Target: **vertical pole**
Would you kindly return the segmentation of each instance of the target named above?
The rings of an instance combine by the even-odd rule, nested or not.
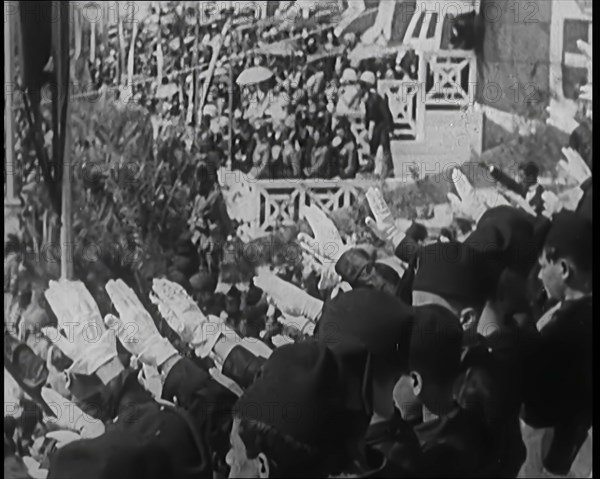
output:
[[[228,100],[229,122],[229,134],[228,143],[229,153],[229,157],[230,169],[233,164],[233,101],[233,93],[234,89],[233,84],[233,67],[231,53],[229,56],[229,89]]]
[[[74,275],[73,260],[72,256],[74,252],[71,248],[73,247],[72,214],[72,193],[71,186],[72,168],[70,164],[71,136],[70,120],[71,108],[71,101],[68,101],[67,110],[67,119],[64,132],[65,136],[65,143],[63,157],[62,190],[61,201],[62,201],[61,214],[61,244],[63,248],[61,256],[61,278],[66,279],[73,279]]]
[[[199,112],[199,123],[202,118],[202,112],[208,91],[216,65],[222,45],[223,45],[225,36],[228,34],[231,24],[231,20],[227,20],[221,32],[221,38],[214,47],[212,56],[207,73],[203,86],[201,93],[201,98],[198,110]]]
[[[200,75],[200,70],[193,70],[193,104],[192,123],[197,130],[198,127],[198,111],[199,99]],[[200,25],[201,7],[201,2],[196,2],[196,20],[195,31],[194,50],[192,58],[192,68],[197,68],[199,63],[199,39],[200,33],[199,29]]]
[[[9,10],[9,3],[4,1],[4,16],[5,20],[4,29],[4,67],[5,89],[4,93],[5,107],[5,130],[6,152],[5,162],[6,174],[6,185],[5,200],[9,203],[15,203],[14,190],[14,120],[13,109],[14,63],[13,59],[14,55],[13,31],[12,30],[13,15]]]
[[[424,141],[425,137],[425,116],[426,84],[426,73],[427,63],[426,52],[424,51],[417,52],[419,56],[418,69],[418,78],[417,80],[418,86],[416,98],[417,103],[416,112],[416,141]]]
[[[69,98],[70,92],[68,77],[63,79],[59,74],[57,89],[57,98],[53,98],[53,102],[60,102],[61,98],[66,98],[66,118],[61,130],[55,129],[55,134],[65,135],[64,146],[61,159],[56,157],[55,161],[62,161],[61,208],[61,228],[60,232],[61,254],[61,278],[70,280],[74,278],[74,260],[73,255],[74,249],[72,222],[72,166],[70,162],[71,148],[71,102]],[[56,64],[59,72],[66,61],[67,70],[71,70],[68,48],[66,52],[61,43],[57,42],[55,46]],[[63,29],[67,29],[72,32],[69,20],[69,13],[65,20],[61,11],[60,23],[57,27],[59,32]]]

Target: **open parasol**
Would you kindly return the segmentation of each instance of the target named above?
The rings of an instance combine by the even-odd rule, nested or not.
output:
[[[236,81],[238,85],[242,86],[259,83],[267,80],[273,76],[273,72],[267,68],[260,66],[255,66],[247,69],[242,72],[238,77]]]

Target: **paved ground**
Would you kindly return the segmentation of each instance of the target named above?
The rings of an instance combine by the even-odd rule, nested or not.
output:
[[[463,164],[471,159],[472,152],[481,154],[482,115],[481,111],[464,112],[456,110],[451,111],[430,110],[426,111],[425,131],[425,138],[422,142],[406,141],[392,141],[392,152],[394,163],[395,177],[407,180],[411,177],[410,171],[416,169],[421,177],[442,173],[453,166]]]

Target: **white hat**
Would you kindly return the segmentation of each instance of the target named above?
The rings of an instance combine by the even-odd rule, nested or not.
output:
[[[370,85],[375,85],[376,81],[376,78],[374,73],[370,71],[366,71],[361,74],[359,81]]]
[[[207,104],[203,109],[203,114],[204,116],[215,117],[217,116],[217,109],[215,105],[211,104]]]
[[[357,82],[358,78],[355,70],[351,68],[346,68],[343,72],[340,80],[340,84]]]

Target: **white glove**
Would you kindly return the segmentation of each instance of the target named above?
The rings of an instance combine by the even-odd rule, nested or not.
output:
[[[561,151],[568,161],[560,160],[559,165],[569,176],[573,178],[578,185],[580,185],[593,175],[588,166],[578,152],[571,148],[563,148]]]
[[[198,306],[181,285],[165,279],[153,279],[153,295],[150,296],[151,301],[158,306],[159,311],[169,325],[179,336],[185,342],[195,349],[210,351],[220,334],[216,323],[210,321],[202,312]]]
[[[27,475],[34,479],[46,479],[49,470],[40,468],[40,463],[30,456],[23,456],[22,460],[27,470]],[[58,448],[58,442],[57,445]]]
[[[229,378],[227,376],[223,375],[221,371],[217,368],[214,367],[209,369],[209,373],[214,380],[229,390],[238,397],[242,397],[243,391],[239,385]]]
[[[335,287],[341,281],[341,277],[335,272],[335,265],[329,262],[323,263],[317,261],[315,257],[309,254],[303,254],[303,262],[313,271],[319,275],[319,281],[317,286],[319,290],[323,290]]]
[[[61,349],[73,362],[68,372],[88,375],[92,375],[103,365],[117,357],[116,345],[114,333],[105,327],[99,309],[92,296],[81,281],[72,281],[62,280],[58,281],[50,281],[49,287],[44,294],[57,318],[59,329],[66,334],[66,338],[57,331],[49,328],[44,328],[46,335],[53,333],[49,339]]]
[[[313,230],[314,238],[301,232],[298,236],[299,241],[304,250],[314,255],[322,262],[328,261],[336,263],[341,256],[349,247],[344,243],[338,230],[332,220],[328,218],[322,210],[313,204],[304,211],[306,219]]]
[[[261,340],[254,338],[250,338],[246,337],[241,339],[241,345],[254,354],[254,355],[268,359],[273,352],[271,348]]]
[[[458,209],[458,213],[463,215],[468,219],[477,222],[489,207],[471,184],[465,175],[456,167],[452,172],[452,180],[457,191],[458,195],[450,193],[447,195],[452,205]]]
[[[352,290],[352,286],[348,283],[344,281],[339,284],[339,285],[335,287],[331,294],[331,299],[334,299],[338,294],[351,291]]]
[[[323,302],[311,296],[299,288],[281,279],[272,273],[265,271],[261,271],[259,275],[254,277],[254,284],[265,292],[282,312],[286,313],[293,316],[304,316],[309,319],[315,321],[319,316],[323,306]]]
[[[103,422],[86,414],[74,403],[68,400],[52,389],[44,387],[41,391],[42,397],[51,410],[55,413],[56,417],[48,416],[44,416],[43,421],[49,428],[58,428],[59,430],[48,433],[46,437],[53,437],[52,434],[64,432],[70,432],[71,434],[54,437],[56,439],[65,439],[61,436],[67,436],[71,438],[70,442],[73,440],[95,438],[105,433],[105,427]]]
[[[162,379],[160,373],[156,367],[143,363],[142,362],[142,367],[138,375],[138,380],[143,387],[149,392],[150,392],[155,399],[160,399],[162,394],[162,390],[163,384]]]
[[[576,44],[578,48],[587,58],[590,62],[593,58],[592,53],[592,45],[580,39],[578,40],[577,40]]]
[[[585,192],[578,185],[577,187],[566,190],[562,192],[558,195],[560,201],[564,209],[575,211],[581,200]]]
[[[554,214],[557,213],[563,209],[563,205],[561,201],[557,196],[557,195],[550,191],[544,191],[541,196],[544,203],[544,209],[542,214],[548,218],[551,219]]]
[[[296,329],[299,333],[304,334],[311,336],[314,335],[315,323],[311,321],[307,318],[302,316],[293,316],[284,314],[277,319],[282,325]]]
[[[593,101],[593,90],[592,85],[588,84],[581,87],[580,88],[580,94],[578,98],[581,100],[585,100],[591,102]]]
[[[4,392],[5,404],[19,405],[21,400],[25,394],[24,392],[17,382],[9,372],[4,367]],[[6,411],[5,409],[5,415],[8,415]]]
[[[510,206],[509,201],[504,197],[496,186],[495,188],[483,188],[476,191],[478,198],[483,202],[487,209],[489,209],[500,206]]]
[[[271,338],[271,341],[275,347],[280,347],[287,344],[293,344],[294,340],[288,336],[284,335],[276,335]]]
[[[129,352],[139,357],[142,362],[157,367],[173,356],[178,354],[176,350],[167,339],[162,337],[158,331],[151,316],[145,309],[133,290],[126,285],[122,280],[109,280],[105,288],[120,316],[120,318],[110,314],[104,319],[110,328],[115,330],[120,341]]]
[[[366,191],[366,197],[375,220],[370,217],[366,218],[366,224],[377,236],[383,240],[390,242],[395,249],[405,237],[405,233],[399,229],[396,225],[389,208],[383,197],[382,193],[379,189],[371,187]]]
[[[547,121],[547,123],[555,127],[568,134],[570,134],[578,127],[579,123],[574,119],[577,109],[575,102],[569,102],[564,100],[560,101],[550,98],[550,105],[547,107],[547,111],[550,115]]]
[[[516,207],[521,209],[527,213],[535,217],[537,215],[535,210],[524,197],[510,190],[506,189],[501,192],[508,199],[512,206]]]

